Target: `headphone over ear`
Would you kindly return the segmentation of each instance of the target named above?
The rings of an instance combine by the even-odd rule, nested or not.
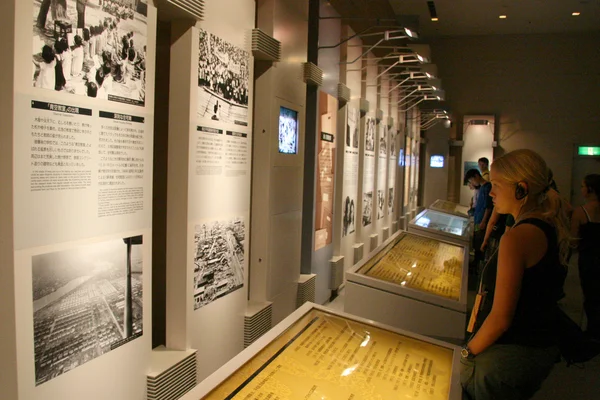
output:
[[[528,189],[520,182],[519,181],[516,185],[515,192],[515,197],[517,200],[521,200],[525,198],[528,194]]]

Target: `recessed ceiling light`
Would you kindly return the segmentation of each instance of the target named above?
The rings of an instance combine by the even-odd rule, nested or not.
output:
[[[580,12],[574,12],[573,11],[572,16],[579,16],[580,14]]]
[[[505,19],[508,17],[505,15],[499,15],[499,18],[501,19]]]
[[[431,17],[431,21],[436,22],[439,20],[437,17],[433,17],[432,19]]]

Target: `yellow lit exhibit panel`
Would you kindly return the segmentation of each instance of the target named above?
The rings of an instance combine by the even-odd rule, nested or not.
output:
[[[383,249],[356,272],[360,274],[396,284],[434,294],[443,297],[458,301],[460,297],[462,284],[462,265],[464,258],[464,247],[450,244],[426,237],[404,233]]]
[[[235,399],[286,399],[290,400],[319,399],[345,400],[350,399],[420,399],[437,400],[448,399],[450,393],[453,350],[316,309],[312,309],[263,349],[204,398],[212,400]]]

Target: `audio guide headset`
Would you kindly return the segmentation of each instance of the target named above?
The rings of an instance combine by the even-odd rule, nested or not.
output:
[[[528,189],[524,183],[519,181],[516,185],[515,192],[515,197],[517,200],[521,200],[525,198],[528,194]]]

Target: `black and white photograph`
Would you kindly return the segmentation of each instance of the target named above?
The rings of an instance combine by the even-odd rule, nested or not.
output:
[[[362,224],[363,226],[367,226],[371,224],[372,220],[373,195],[373,191],[368,191],[370,192],[363,193],[363,209]]]
[[[380,219],[384,217],[385,196],[385,191],[383,190],[378,190],[377,193],[377,219]]]
[[[350,148],[350,147],[358,149],[359,133],[358,117],[358,112],[356,109],[349,107],[348,110],[348,119],[346,135],[346,147]]]
[[[143,335],[143,239],[141,235],[91,244],[67,250],[37,255],[32,257],[33,318],[36,386],[48,381]]]
[[[298,150],[298,112],[294,110],[284,107],[280,107],[278,135],[278,145],[279,153],[288,154],[297,154]]]
[[[242,217],[224,221],[210,221],[195,226],[195,232],[194,243],[195,247],[194,266],[194,311],[243,287],[244,281],[244,273],[243,269],[244,261],[245,223]]]
[[[147,36],[147,0],[33,0],[33,28],[32,83],[34,87],[141,106],[145,105]]]
[[[394,130],[390,130],[390,137],[389,141],[390,153],[390,157],[395,157],[396,155],[396,135],[394,134]]]
[[[380,135],[379,146],[379,153],[382,157],[387,155],[387,127],[385,126],[384,125],[382,134]]]
[[[351,198],[350,196],[346,196],[344,201],[343,212],[343,218],[342,237],[344,237],[355,232],[355,199]]]
[[[249,72],[249,64],[250,60],[248,52],[207,31],[199,29],[198,91],[198,102],[197,115],[199,119],[217,121],[248,127]]]
[[[388,190],[388,213],[390,214],[394,212],[394,188],[392,187],[391,186]]]
[[[367,118],[366,121],[365,145],[365,150],[368,151],[373,152],[375,147],[375,132],[376,134],[375,128],[376,130],[375,123],[375,119],[371,118]]]

